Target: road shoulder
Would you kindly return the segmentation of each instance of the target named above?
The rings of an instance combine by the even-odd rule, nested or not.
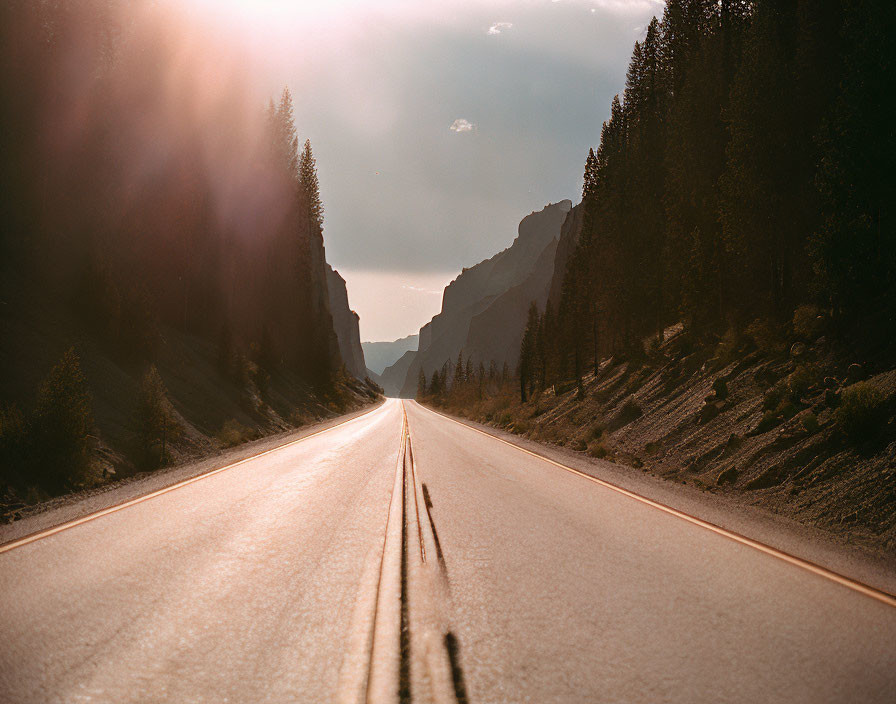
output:
[[[757,506],[742,503],[725,496],[667,480],[631,467],[595,459],[569,449],[539,443],[490,426],[414,403],[422,408],[593,477],[727,530],[759,542],[892,595],[896,594],[896,567],[892,555],[878,553],[864,547],[849,544],[848,537],[836,536],[813,526],[805,525]]]

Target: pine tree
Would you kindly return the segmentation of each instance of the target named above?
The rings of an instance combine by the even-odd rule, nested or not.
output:
[[[52,369],[40,388],[32,424],[32,452],[35,475],[32,480],[53,494],[72,488],[85,476],[89,466],[89,434],[93,425],[88,386],[80,366],[80,360],[74,349],[70,348]]]
[[[527,392],[531,392],[534,381],[533,376],[536,370],[537,360],[536,338],[538,333],[539,321],[539,314],[537,306],[533,300],[529,308],[526,327],[522,339],[519,358],[519,370],[520,394],[521,402],[525,403],[527,399]]]
[[[455,395],[460,391],[464,383],[464,375],[463,350],[459,351],[454,371],[451,390],[452,394]]]
[[[313,155],[310,140],[306,140],[301,155],[299,165],[299,180],[306,210],[313,230],[322,231],[324,211],[320,196],[318,178],[315,159]]]
[[[137,419],[139,443],[139,449],[144,465],[150,469],[166,465],[169,457],[168,446],[175,434],[176,425],[172,408],[167,396],[167,390],[155,366],[151,364],[141,382],[137,407]]]
[[[417,399],[422,399],[426,395],[427,385],[426,376],[424,371],[422,367],[421,367],[418,374],[418,380],[416,396]]]

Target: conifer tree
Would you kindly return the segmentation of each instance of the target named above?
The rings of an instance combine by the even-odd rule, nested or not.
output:
[[[422,366],[418,374],[418,380],[416,396],[417,399],[422,399],[426,395],[427,385],[426,376]]]
[[[464,381],[464,376],[465,370],[463,360],[463,350],[459,351],[454,371],[451,390],[454,395],[462,388]]]
[[[47,376],[40,388],[32,424],[32,451],[35,474],[32,480],[54,495],[71,488],[84,477],[89,465],[89,434],[93,424],[88,386],[80,365],[80,360],[74,348],[70,348]]]
[[[315,159],[313,155],[310,140],[306,140],[301,155],[299,165],[299,180],[309,221],[313,230],[322,231],[324,211],[320,196],[318,178]]]

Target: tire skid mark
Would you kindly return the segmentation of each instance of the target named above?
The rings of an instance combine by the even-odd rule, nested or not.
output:
[[[409,472],[408,500],[413,501],[414,511],[407,510],[407,518],[416,522],[416,531],[412,532],[420,541],[419,558],[412,561],[410,574],[412,587],[410,591],[411,621],[411,634],[414,645],[416,672],[415,684],[419,687],[420,701],[435,702],[439,704],[467,704],[468,698],[459,656],[459,641],[450,626],[448,615],[450,608],[450,591],[444,557],[431,510],[432,500],[427,487],[421,482],[413,450],[413,441],[409,431],[408,441]],[[425,519],[421,519],[420,504],[425,510]]]
[[[337,700],[342,704],[410,704],[414,702],[432,702],[436,704],[469,704],[459,657],[459,641],[448,625],[445,606],[450,600],[445,563],[431,511],[432,503],[428,490],[419,480],[405,409],[402,403],[401,439],[383,541],[371,550],[356,604],[348,651],[343,663]],[[427,517],[421,519],[421,502]]]
[[[381,543],[377,543],[372,549],[360,583],[352,623],[352,628],[340,671],[340,676],[336,699],[341,704],[365,704],[394,703],[397,698],[400,678],[401,584],[401,567],[404,515],[404,475],[407,435],[406,418],[403,414],[392,490]]]

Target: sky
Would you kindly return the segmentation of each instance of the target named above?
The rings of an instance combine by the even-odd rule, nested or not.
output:
[[[316,159],[325,211],[324,236],[328,260],[347,281],[350,305],[359,313],[362,340],[388,340],[414,333],[440,309],[442,288],[461,271],[511,245],[522,217],[562,198],[579,201],[584,161],[589,147],[596,147],[613,95],[622,91],[633,43],[643,37],[650,18],[663,12],[661,0],[447,0],[443,1],[367,0],[189,0],[204,23],[244,54],[261,105],[288,85],[294,97],[296,126],[301,138],[310,138]]]

